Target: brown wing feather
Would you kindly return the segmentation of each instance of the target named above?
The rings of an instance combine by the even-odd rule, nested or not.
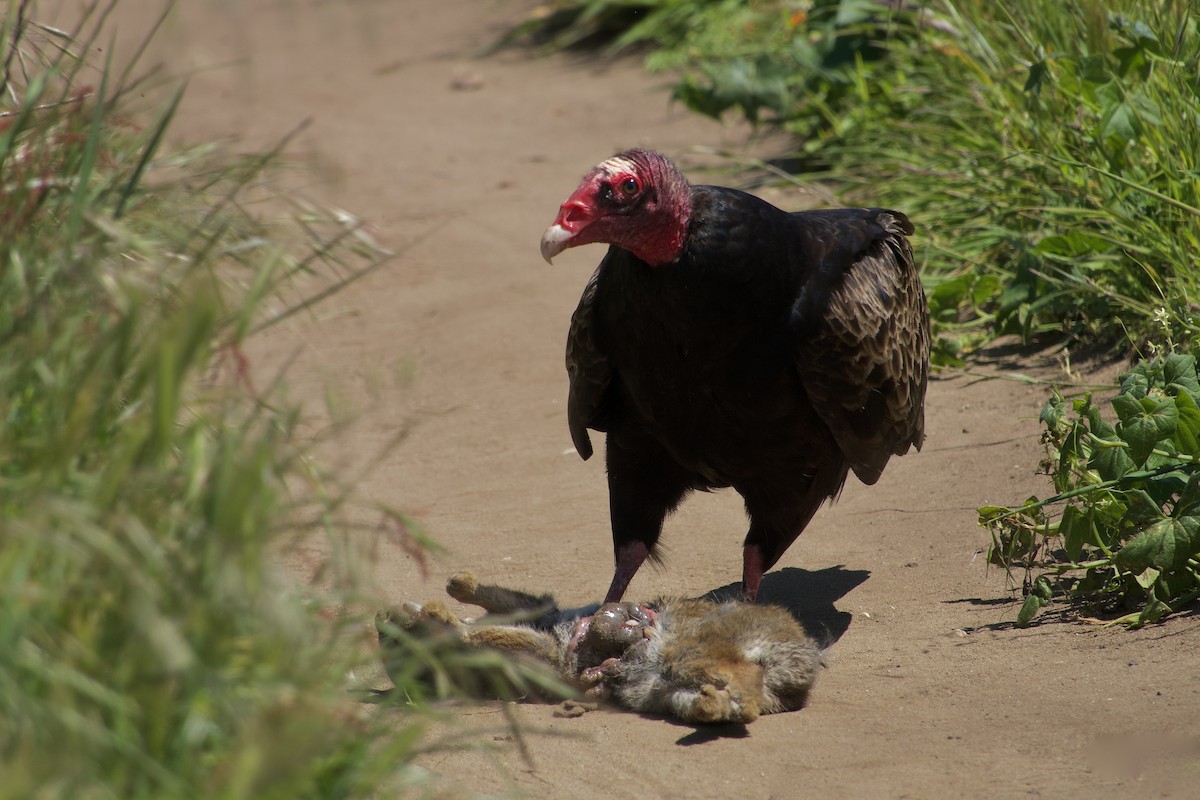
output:
[[[566,366],[569,378],[568,421],[571,438],[578,453],[586,461],[594,451],[586,428],[595,425],[607,389],[612,378],[612,369],[607,357],[600,349],[596,336],[594,304],[600,272],[599,267],[586,285],[571,321],[566,348]]]
[[[853,264],[830,296],[824,314],[800,347],[798,366],[809,398],[822,420],[827,424],[857,476],[866,484],[875,484],[890,457],[907,453],[911,445],[920,450],[924,437],[924,398],[927,384],[930,347],[928,309],[906,234],[913,230],[904,216],[881,211],[875,219],[884,231]]]

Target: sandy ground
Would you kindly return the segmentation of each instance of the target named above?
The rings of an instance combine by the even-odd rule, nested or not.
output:
[[[308,165],[305,193],[361,215],[381,242],[404,252],[393,263],[326,305],[320,315],[271,332],[254,348],[255,368],[267,374],[298,350],[291,395],[307,403],[317,427],[327,393],[364,419],[324,455],[351,469],[398,431],[413,426],[404,443],[363,478],[363,491],[416,514],[425,530],[448,548],[428,579],[398,546],[381,549],[375,569],[382,602],[435,597],[449,572],[465,566],[494,581],[555,593],[568,604],[598,599],[609,583],[611,554],[602,459],[584,463],[569,449],[562,350],[570,313],[601,249],[570,250],[551,268],[538,258],[538,237],[584,170],[621,147],[640,144],[664,150],[694,169],[694,146],[747,149],[747,130],[697,119],[670,105],[660,80],[644,76],[635,60],[603,64],[509,52],[479,60],[474,54],[533,4],[528,0],[353,0],[192,0],[175,9],[149,55],[193,79],[172,138],[179,143],[231,137],[239,149],[262,147],[311,117],[289,152]],[[1005,625],[1016,613],[1002,573],[984,568],[987,534],[976,526],[974,508],[986,502],[1013,502],[1046,488],[1039,476],[1036,415],[1046,389],[1010,381],[979,382],[960,376],[932,381],[925,452],[894,461],[875,488],[849,483],[840,503],[823,511],[764,584],[763,599],[785,603],[830,641],[829,662],[806,709],[759,720],[747,728],[703,730],[606,710],[563,721],[542,705],[517,706],[531,760],[522,759],[496,705],[456,712],[450,729],[469,731],[489,748],[431,753],[420,762],[462,791],[539,797],[786,798],[1065,798],[1194,797],[1200,776],[1200,668],[1193,652],[1198,622],[1189,617],[1133,634],[1062,622],[1019,631]],[[667,525],[668,567],[641,571],[629,596],[694,595],[738,581],[745,519],[736,495],[695,496]],[[158,2],[124,0],[117,16],[124,40],[154,19]],[[771,200],[798,208],[807,199],[776,191]],[[1011,365],[983,361],[976,370],[1001,373]]]

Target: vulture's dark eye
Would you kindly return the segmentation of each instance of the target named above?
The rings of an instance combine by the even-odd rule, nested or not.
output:
[[[635,178],[629,177],[622,181],[619,186],[619,189],[622,194],[627,197],[631,197],[636,194],[637,194],[641,187],[639,183]]]

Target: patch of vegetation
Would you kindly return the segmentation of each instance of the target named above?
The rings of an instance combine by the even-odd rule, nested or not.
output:
[[[1018,333],[1027,340],[1050,336],[1102,347],[1140,347],[1169,337],[1182,346],[1200,333],[1200,273],[1194,268],[1200,247],[1200,25],[1191,3],[1168,0],[1076,0],[1048,5],[1037,0],[931,0],[919,4],[861,0],[762,0],[746,3],[687,0],[556,0],[554,13],[538,21],[556,45],[608,35],[613,47],[652,43],[648,66],[679,70],[676,96],[694,110],[714,116],[730,112],[795,133],[799,147],[788,163],[803,181],[823,181],[850,203],[901,207],[917,222],[941,363],[951,363],[998,334]]]
[[[165,155],[159,149],[182,92],[174,93],[152,124],[143,128],[122,116],[122,98],[137,83],[107,67],[94,88],[80,88],[84,65],[74,54],[94,52],[109,6],[97,7],[74,34],[40,25],[29,2],[6,4],[0,33],[0,542],[0,798],[369,798],[429,779],[411,765],[429,713],[409,700],[423,687],[396,687],[397,714],[380,714],[359,702],[348,675],[378,663],[369,618],[346,610],[366,605],[353,576],[369,544],[343,513],[355,502],[353,490],[320,470],[296,432],[298,413],[250,362],[242,346],[254,332],[302,310],[388,258],[341,217],[306,215],[292,231],[267,225],[245,212],[242,201],[262,180],[273,153],[236,161],[199,150]],[[281,552],[322,531],[333,540],[316,587],[295,587],[275,566]],[[383,531],[420,556],[421,541],[400,512],[371,504],[373,537]],[[417,640],[397,645],[429,668],[447,669]],[[290,285],[300,298],[288,304],[280,290]]]
[[[1068,401],[1056,392],[1040,413],[1048,455],[1045,465],[1057,494],[1044,500],[1033,497],[1019,508],[981,507],[979,521],[994,533],[989,560],[1009,570],[1023,569],[1026,599],[1016,620],[1019,625],[1028,625],[1037,612],[1058,597],[1133,626],[1154,622],[1200,598],[1200,388],[1194,355],[1173,354],[1142,362],[1122,378],[1119,393],[1110,401],[1116,422],[1110,422],[1088,395]]]

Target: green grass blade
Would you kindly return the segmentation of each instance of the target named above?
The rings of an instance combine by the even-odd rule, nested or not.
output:
[[[113,213],[113,218],[119,218],[123,215],[127,202],[136,190],[147,167],[161,143],[164,135],[176,112],[186,89],[186,81],[177,87],[170,97],[163,112],[153,129],[149,140],[144,147],[133,171],[120,191]]]
[[[113,52],[115,48],[115,40],[110,42],[104,68],[101,73],[100,87],[93,99],[95,105],[82,156],[75,178],[76,185],[66,225],[66,241],[71,242],[77,241],[85,212],[90,208],[92,197],[91,180],[102,138],[109,76],[111,72]]]

